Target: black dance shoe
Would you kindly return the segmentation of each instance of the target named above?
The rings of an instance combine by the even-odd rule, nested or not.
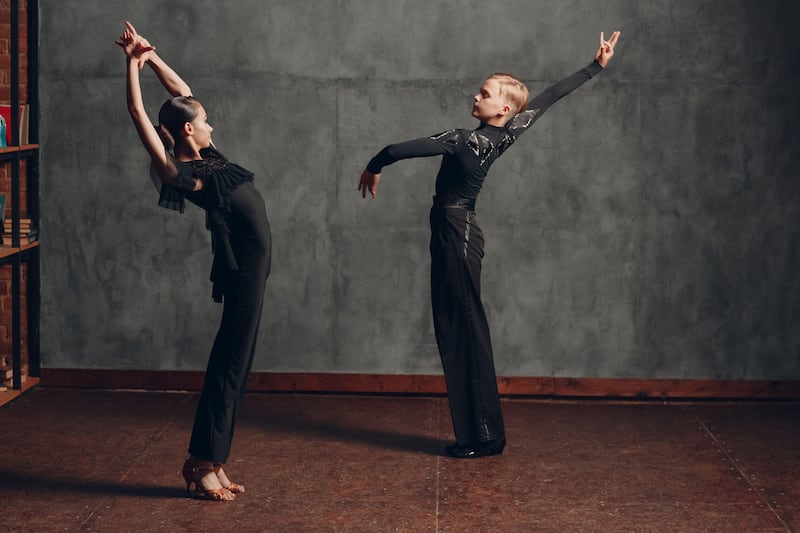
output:
[[[502,454],[506,441],[505,437],[501,437],[493,440],[484,441],[466,445],[462,445],[457,442],[451,445],[445,446],[445,454],[450,457],[459,458],[477,458],[487,456],[498,455]]]

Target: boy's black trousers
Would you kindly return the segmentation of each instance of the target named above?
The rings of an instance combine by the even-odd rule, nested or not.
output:
[[[430,243],[432,304],[435,334],[442,362],[455,434],[458,444],[467,445],[505,437],[503,421],[497,386],[489,328],[480,295],[481,262],[484,254],[484,236],[477,224],[474,211],[461,207],[438,206],[436,200],[430,212],[431,239]]]

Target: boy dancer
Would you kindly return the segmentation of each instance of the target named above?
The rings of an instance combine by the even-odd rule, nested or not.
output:
[[[430,215],[431,290],[435,334],[442,362],[456,441],[444,449],[450,457],[471,458],[501,454],[506,443],[504,427],[497,386],[488,324],[480,297],[480,275],[484,246],[483,235],[476,222],[475,203],[491,164],[556,101],[576,89],[604,68],[612,57],[620,32],[616,30],[607,41],[600,33],[600,45],[591,64],[547,89],[527,103],[528,89],[512,75],[497,73],[486,80],[474,98],[473,116],[482,122],[475,130],[454,129],[429,137],[387,146],[371,159],[360,178],[359,189],[365,198],[367,190],[375,198],[382,168],[402,159],[443,155],[435,186],[436,193]]]

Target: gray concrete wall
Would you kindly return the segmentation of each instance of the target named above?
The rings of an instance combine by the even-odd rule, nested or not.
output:
[[[362,200],[356,191],[358,177],[368,159],[386,144],[476,124],[469,115],[471,94],[495,70],[516,72],[536,92],[590,62],[600,31],[623,30],[616,58],[605,72],[555,106],[492,168],[477,209],[488,242],[482,281],[500,375],[603,377],[800,379],[800,208],[798,100],[800,62],[794,38],[800,11],[795,0],[544,1],[518,0],[431,2],[427,0],[211,1],[41,0],[42,364],[52,368],[204,369],[221,308],[210,301],[210,243],[201,212],[192,205],[183,216],[158,208],[145,157],[125,109],[123,53],[113,43],[128,18],[187,80],[209,111],[217,145],[232,159],[255,172],[274,231],[274,261],[254,371],[436,373],[440,371],[429,311],[427,215],[438,159],[406,160],[386,169],[377,200]],[[145,72],[145,96],[153,116],[165,96],[151,72]]]

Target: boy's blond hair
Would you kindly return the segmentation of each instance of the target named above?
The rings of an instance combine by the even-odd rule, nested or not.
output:
[[[527,87],[517,78],[511,74],[500,72],[496,72],[488,79],[494,79],[498,81],[500,85],[500,94],[505,97],[507,101],[512,108],[513,114],[519,113],[525,110],[527,106],[529,94]]]

